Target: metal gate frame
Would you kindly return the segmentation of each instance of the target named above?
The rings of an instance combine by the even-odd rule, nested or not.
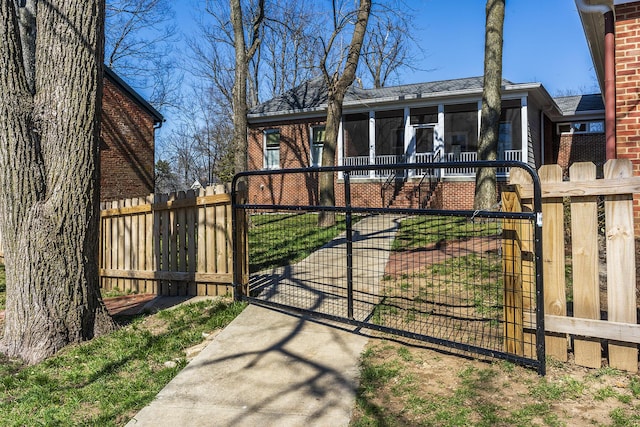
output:
[[[541,375],[546,374],[542,245],[542,202],[540,181],[535,169],[527,164],[515,161],[476,161],[470,162],[405,163],[384,165],[342,166],[247,171],[235,175],[232,182],[232,204],[234,275],[234,295],[236,299],[259,305],[267,306],[353,325],[359,327],[419,340],[512,362],[533,368]],[[353,314],[354,307],[352,269],[353,215],[364,213],[374,214],[397,213],[417,215],[445,215],[518,220],[530,220],[533,225],[535,258],[535,349],[535,359],[440,338],[415,333],[354,319]],[[247,293],[249,280],[248,261],[240,257],[249,257],[246,249],[248,245],[245,226],[247,210],[269,209],[300,212],[307,211],[317,212],[322,211],[341,213],[345,215],[347,255],[347,317],[338,316],[261,300],[253,297]],[[351,175],[356,172],[384,169],[390,171],[414,169],[440,169],[462,168],[520,168],[528,173],[533,183],[533,208],[531,212],[504,212],[407,208],[364,208],[351,206]],[[332,173],[341,172],[343,177],[345,206],[264,205],[248,203],[245,197],[246,192],[245,181],[252,176],[282,175],[310,172],[319,173],[328,172]]]

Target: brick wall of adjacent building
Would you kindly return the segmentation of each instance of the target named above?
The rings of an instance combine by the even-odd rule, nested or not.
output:
[[[101,163],[101,200],[105,201],[123,198],[140,197],[146,196],[154,191],[154,118],[109,78],[105,75],[103,99],[100,149]]]
[[[616,20],[615,30],[616,36],[616,134],[617,157],[630,159],[633,164],[634,176],[640,175],[640,1],[615,6]],[[640,195],[635,194],[634,199],[634,208],[636,235],[640,234]]]
[[[555,157],[552,162],[561,166],[563,170],[564,175],[568,176],[569,167],[574,163],[579,162],[592,162],[597,165],[599,172],[606,159],[606,151],[605,147],[606,141],[604,134],[562,134],[554,136],[554,146],[553,150]]]

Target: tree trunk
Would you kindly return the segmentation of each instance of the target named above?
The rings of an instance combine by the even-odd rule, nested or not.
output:
[[[342,117],[343,100],[347,90],[354,80],[371,9],[371,0],[361,0],[347,57],[342,75],[337,71],[330,76],[326,68],[329,51],[326,51],[321,65],[327,89],[328,100],[326,130],[326,138],[323,147],[322,166],[335,166],[335,158],[340,121]],[[333,173],[321,173],[319,179],[320,206],[335,206],[335,194]],[[335,213],[323,212],[319,216],[319,226],[330,226],[335,224]],[[335,30],[332,36],[332,41],[337,34]]]
[[[343,96],[336,99],[329,99],[328,103],[326,129],[325,137],[326,141],[323,146],[322,157],[322,166],[335,166],[335,161],[339,126],[342,114]],[[319,177],[319,200],[320,206],[335,206],[335,197],[334,172],[322,172]],[[321,211],[319,216],[318,223],[319,227],[327,227],[335,225],[335,212]]]
[[[5,248],[7,298],[4,333],[0,348],[8,356],[21,358],[30,363],[38,362],[70,343],[89,339],[114,327],[100,296],[98,269],[99,194],[98,175],[99,120],[102,88],[102,73],[104,2],[100,0],[53,0],[37,3],[34,86],[35,94],[30,90],[29,71],[24,69],[33,59],[24,57],[15,0],[0,0],[0,56],[3,60],[3,70],[0,74],[0,219]]]
[[[247,113],[247,84],[249,63],[256,52],[261,41],[259,37],[264,18],[264,0],[258,0],[257,5],[257,11],[252,23],[252,30],[251,45],[247,48],[245,39],[243,14],[240,0],[230,0],[231,20],[233,29],[235,56],[235,68],[234,83],[232,91],[233,103],[233,114],[234,132],[233,137],[235,153],[235,173],[242,172],[248,170],[247,143],[247,132],[248,128]]]
[[[505,0],[487,0],[486,9],[484,76],[483,96],[481,114],[481,126],[478,147],[478,160],[497,160],[497,155],[501,109],[502,61],[503,39],[503,29],[505,9]],[[496,168],[480,168],[477,172],[474,205],[474,209],[493,210],[497,201]]]

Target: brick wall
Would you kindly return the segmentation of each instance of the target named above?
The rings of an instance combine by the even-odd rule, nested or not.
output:
[[[627,4],[617,5],[615,9],[616,15],[616,118],[616,134],[617,158],[627,158],[632,161],[635,176],[640,175],[640,1]],[[634,207],[636,235],[640,234],[640,196],[636,194],[634,198]]]
[[[151,116],[113,82],[105,76],[104,85],[100,149],[101,163],[101,201],[145,196],[154,191],[154,124]]]
[[[605,151],[606,139],[604,134],[563,134],[554,136],[554,148],[553,146],[554,159],[549,163],[555,163],[562,167],[564,175],[568,177],[568,170],[571,165],[576,162],[594,162],[599,168],[599,172],[606,159],[606,153]]]

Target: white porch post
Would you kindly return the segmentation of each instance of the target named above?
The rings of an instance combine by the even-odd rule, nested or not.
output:
[[[527,109],[528,99],[526,95],[521,98],[521,129],[522,133],[521,138],[522,143],[521,144],[521,161],[524,163],[529,163],[528,154],[529,141],[528,134],[528,107]]]
[[[438,104],[438,120],[437,124],[434,129],[434,155],[440,154],[440,161],[446,161],[445,154],[444,124],[444,104]],[[440,176],[444,177],[445,173],[445,170],[437,169],[436,174]]]
[[[338,166],[344,165],[344,156],[343,143],[344,145],[343,136],[343,119],[341,116],[339,123],[338,135],[337,142],[337,151],[338,149],[337,158],[337,162]],[[343,179],[343,172],[340,171],[338,174],[338,179]]]
[[[375,111],[369,111],[369,163],[373,166],[375,163],[375,115]],[[376,170],[372,170],[368,172],[371,179],[375,178]]]
[[[415,142],[414,132],[415,132],[410,123],[410,107],[404,107],[404,143],[405,163],[415,163],[416,143],[411,144],[413,139]],[[414,176],[416,170],[410,169],[407,172],[407,176],[410,178]]]

